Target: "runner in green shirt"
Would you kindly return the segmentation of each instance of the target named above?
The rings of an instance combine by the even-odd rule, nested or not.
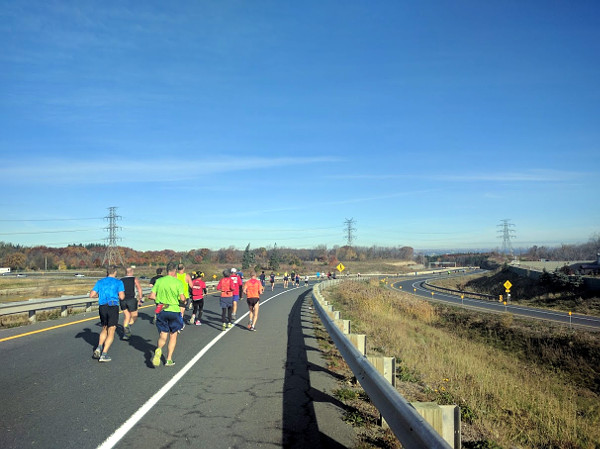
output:
[[[168,351],[165,366],[174,366],[172,356],[176,345],[178,332],[183,328],[183,315],[181,307],[185,306],[185,301],[184,284],[177,279],[177,268],[175,264],[171,262],[167,266],[167,270],[168,274],[156,280],[149,298],[155,300],[157,306],[156,325],[159,332],[159,337],[152,361],[153,365],[156,367],[160,365],[162,349],[169,338]]]

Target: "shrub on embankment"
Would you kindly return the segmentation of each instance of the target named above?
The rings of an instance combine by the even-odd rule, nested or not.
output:
[[[353,332],[366,333],[369,350],[397,357],[399,389],[408,400],[433,400],[443,404],[454,403],[461,407],[464,447],[471,447],[492,442],[508,447],[555,448],[595,448],[600,440],[600,399],[598,394],[599,338],[597,334],[585,334],[539,323],[529,324],[505,315],[490,315],[430,304],[406,293],[390,291],[377,283],[348,281],[326,292],[328,299],[334,302],[344,318],[352,319]]]

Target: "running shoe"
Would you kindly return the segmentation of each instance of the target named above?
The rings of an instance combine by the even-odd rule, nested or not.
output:
[[[228,323],[228,328],[232,328],[233,327],[233,323],[229,322],[231,323]]]
[[[106,354],[102,354],[99,359],[98,361],[101,362],[109,362],[111,361],[111,357]]]
[[[250,330],[251,329],[253,325],[252,321],[250,321],[248,325],[247,324],[247,328]]]
[[[201,321],[200,320],[196,320],[195,324],[196,326],[200,326],[201,325]]]
[[[224,332],[227,328],[227,323],[223,323],[222,325],[222,329]]]
[[[162,352],[161,348],[157,348],[154,353],[154,355],[152,361],[153,366],[157,367],[160,365],[160,361],[162,353]]]
[[[256,331],[255,327],[253,326],[249,329],[252,331]]]
[[[236,314],[232,314],[232,319],[235,320],[236,320],[237,316],[236,318]]]
[[[165,364],[165,366],[170,367],[170,366],[174,366],[175,364],[176,363],[172,360],[167,360]]]
[[[101,355],[101,353],[100,349],[96,349],[93,351],[93,355],[92,358],[95,359],[100,359]]]
[[[130,339],[131,335],[131,333],[125,333],[122,338],[122,340],[126,340],[125,341]]]

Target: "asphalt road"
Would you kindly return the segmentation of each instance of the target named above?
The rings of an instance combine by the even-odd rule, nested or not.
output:
[[[295,289],[268,291],[263,295],[256,332],[247,331],[246,303],[241,301],[236,326],[225,332],[221,331],[218,297],[211,295],[206,300],[203,326],[187,325],[179,338],[174,356],[175,366],[154,368],[149,361],[156,344],[157,330],[150,322],[153,306],[142,307],[130,341],[116,339],[110,350],[112,363],[99,363],[91,357],[100,329],[96,312],[0,331],[0,383],[0,448],[150,448],[209,447],[213,448],[280,447],[342,448],[354,445],[354,430],[340,419],[345,407],[330,394],[336,386],[336,374],[327,370],[314,336],[309,288],[301,287]]]
[[[406,292],[414,294],[428,300],[439,301],[492,312],[503,313],[507,312],[518,316],[540,320],[550,321],[567,325],[575,326],[585,329],[600,330],[600,317],[585,315],[563,312],[552,310],[520,306],[515,304],[509,303],[505,305],[499,302],[468,298],[461,298],[460,296],[435,291],[433,295],[431,290],[427,289],[422,285],[425,280],[429,279],[436,280],[430,274],[397,281],[393,281],[390,285],[393,289],[401,289]]]

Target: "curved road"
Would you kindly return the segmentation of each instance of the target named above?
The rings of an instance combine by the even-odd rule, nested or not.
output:
[[[100,363],[90,358],[100,330],[96,312],[0,331],[0,379],[2,386],[0,397],[0,448],[164,448],[193,447],[229,448],[243,447],[340,448],[354,445],[354,430],[340,419],[345,407],[330,394],[336,386],[336,374],[328,371],[314,336],[310,303],[311,289],[301,287],[295,289],[268,291],[263,295],[256,332],[248,332],[245,300],[239,305],[237,326],[225,332],[221,332],[220,311],[217,297],[211,294],[205,301],[204,325],[200,326],[187,325],[179,338],[174,357],[177,366],[154,368],[149,361],[157,339],[157,329],[149,322],[154,305],[143,306],[129,342],[116,339],[110,350],[112,363]]]
[[[424,287],[423,284],[426,280],[432,280],[439,279],[440,276],[432,278],[430,274],[426,276],[420,276],[409,279],[391,282],[392,289],[400,290],[417,295],[427,300],[432,300],[484,310],[490,312],[509,312],[515,315],[534,319],[550,321],[589,329],[600,330],[600,317],[596,317],[587,315],[575,314],[569,316],[568,312],[563,312],[552,310],[527,307],[511,304],[504,305],[503,303],[478,299],[468,298],[461,299],[461,296],[435,291],[432,296],[432,291]]]

